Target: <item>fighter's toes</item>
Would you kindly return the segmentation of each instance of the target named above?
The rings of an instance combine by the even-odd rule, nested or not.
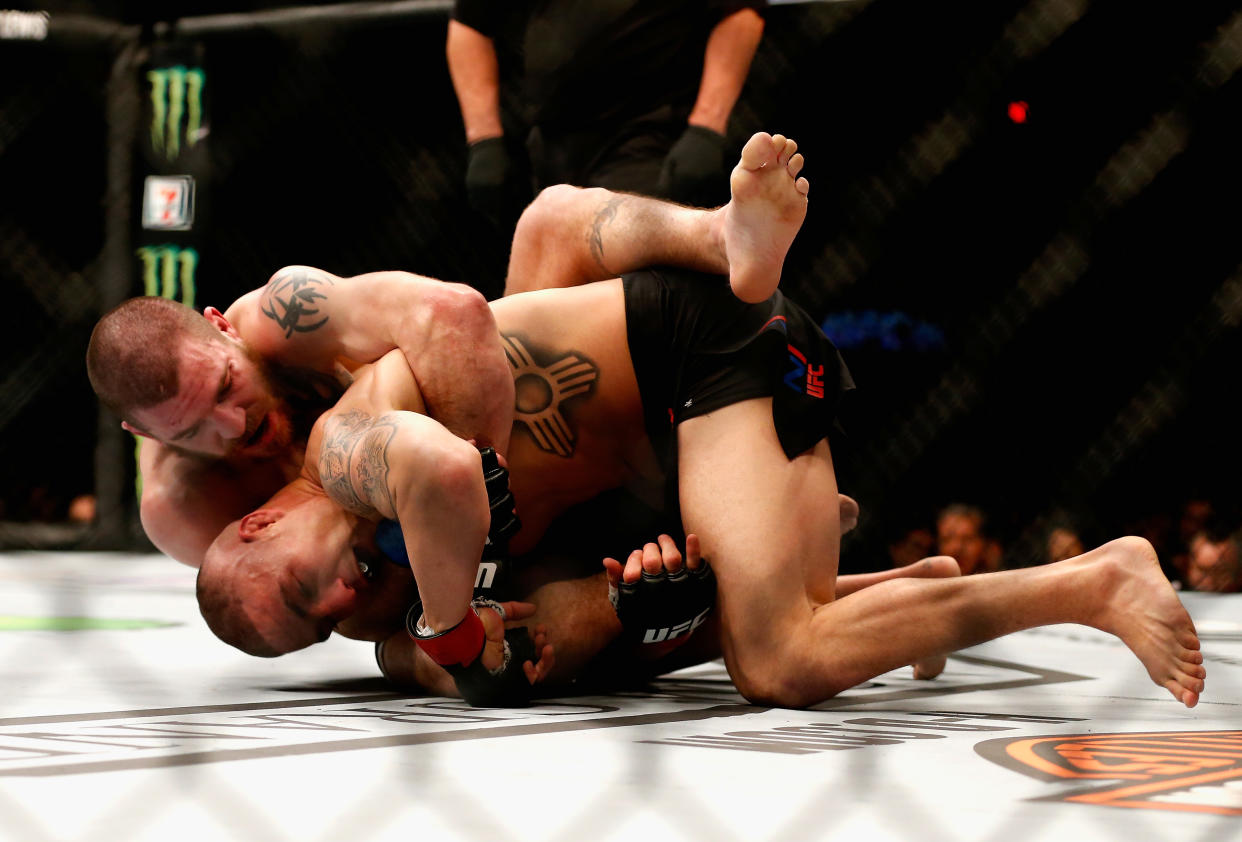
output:
[[[786,165],[786,169],[791,177],[797,177],[805,163],[804,156],[800,153],[792,155]]]
[[[787,168],[792,158],[796,153],[798,147],[796,142],[792,139],[786,138],[783,147],[780,151],[778,157],[778,162],[780,166]]]
[[[912,665],[913,671],[913,678],[916,680],[930,680],[939,676],[943,671],[947,663],[947,656],[940,655],[926,658],[916,662]]]
[[[742,150],[740,164],[745,170],[757,170],[776,160],[778,152],[776,138],[766,132],[757,132],[747,141]]]
[[[798,192],[805,197],[809,195],[809,182],[805,177],[801,177],[796,180],[795,185]]]
[[[1189,662],[1182,662],[1179,666],[1179,672],[1195,679],[1202,680],[1206,678],[1206,668],[1201,664]]]
[[[1191,688],[1182,684],[1175,679],[1169,679],[1164,685],[1174,698],[1180,701],[1187,707],[1194,707],[1198,702],[1200,693],[1202,690],[1202,685],[1197,689]]]

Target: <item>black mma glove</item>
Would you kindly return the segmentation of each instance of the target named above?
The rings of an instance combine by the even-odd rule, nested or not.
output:
[[[510,592],[511,566],[508,555],[508,544],[510,539],[522,526],[516,513],[514,497],[509,489],[509,471],[501,465],[494,449],[489,447],[480,449],[484,477],[488,495],[491,515],[489,532],[483,551],[474,589],[474,597],[503,601],[509,599]]]
[[[480,448],[483,472],[489,500],[490,522],[488,537],[488,546],[498,548],[501,553],[507,552],[509,540],[521,529],[521,523],[516,513],[514,498],[509,488],[509,470],[500,464],[498,456],[492,447]]]
[[[504,612],[497,602],[486,599],[474,599],[461,623],[443,632],[433,633],[418,624],[422,616],[421,602],[414,602],[406,616],[406,631],[424,652],[451,675],[463,699],[474,706],[505,707],[523,706],[529,702],[532,689],[522,667],[525,661],[535,659],[534,646],[525,628],[518,627],[505,630],[503,662],[492,671],[483,665],[481,656],[486,644],[482,623],[477,613],[478,608],[491,607],[504,619]]]
[[[636,583],[621,582],[617,587],[609,583],[609,598],[622,624],[624,637],[645,644],[656,644],[688,636],[703,623],[715,604],[717,581],[706,558],[696,571],[684,566],[674,575],[663,572],[653,576],[645,571]]]
[[[690,125],[672,147],[664,160],[657,184],[657,195],[685,204],[704,207],[722,204],[717,200],[722,194],[727,201],[726,140],[724,136],[706,127]]]
[[[504,137],[495,137],[476,141],[468,146],[465,185],[469,204],[476,211],[486,218],[499,230],[504,230],[511,214],[514,172],[514,167]]]

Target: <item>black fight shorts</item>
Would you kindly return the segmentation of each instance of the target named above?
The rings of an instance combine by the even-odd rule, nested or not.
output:
[[[628,343],[642,399],[647,430],[657,453],[669,461],[665,467],[675,467],[674,427],[684,421],[751,398],[772,397],[774,425],[786,457],[792,459],[840,429],[836,419],[842,397],[854,388],[853,380],[837,349],[808,314],[778,291],[765,302],[751,305],[736,299],[724,277],[663,268],[623,276]]]

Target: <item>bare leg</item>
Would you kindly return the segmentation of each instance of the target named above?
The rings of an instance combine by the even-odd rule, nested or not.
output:
[[[697,533],[717,573],[722,650],[739,691],[754,701],[792,706],[811,705],[888,670],[971,646],[1015,631],[1055,623],[1081,623],[1119,636],[1140,659],[1152,679],[1189,707],[1197,703],[1205,675],[1193,624],[1162,573],[1150,544],[1139,538],[1123,538],[1073,559],[1040,568],[944,579],[900,578],[875,584],[834,601],[839,536],[837,513],[814,504],[837,493],[830,452],[825,442],[794,460],[786,459],[772,428],[770,399],[745,401],[679,425],[681,500],[686,529]]]
[[[568,287],[610,278],[652,265],[672,265],[725,275],[729,268],[722,249],[713,238],[711,211],[684,207],[665,201],[598,188],[582,188],[560,185],[544,189],[523,213],[515,231],[505,286],[505,296],[537,289]]]
[[[956,560],[949,556],[934,556],[900,567],[873,573],[840,575],[837,579],[835,597],[839,599],[862,588],[899,578],[945,578],[961,576],[961,570]],[[920,659],[912,664],[913,676],[916,680],[929,680],[941,675],[947,663],[947,654],[939,654]]]
[[[904,566],[871,573],[840,575],[836,580],[835,597],[839,599],[865,587],[898,578],[947,578],[961,575],[960,568],[956,560],[949,556],[932,556]]]
[[[731,178],[732,200],[720,209],[710,210],[686,207],[656,199],[595,188],[584,189],[563,185],[546,188],[522,214],[515,232],[505,288],[505,295],[537,289],[573,286],[656,265],[669,265],[729,276],[734,289],[749,300],[765,299],[778,284],[784,257],[805,217],[807,180],[796,176],[804,163],[793,141],[763,133],[751,137]]]

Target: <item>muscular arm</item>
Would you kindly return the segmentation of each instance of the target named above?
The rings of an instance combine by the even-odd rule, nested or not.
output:
[[[438,630],[448,630],[462,619],[469,604],[491,514],[478,449],[419,412],[417,387],[402,356],[394,351],[361,374],[335,408],[319,420],[309,442],[303,473],[317,481],[337,503],[365,517],[396,519],[400,524],[428,626]]]
[[[742,9],[722,19],[710,34],[705,52],[703,72],[696,101],[687,122],[691,125],[703,126],[723,135],[726,131],[729,116],[741,92],[764,29],[764,19],[752,9]]]
[[[503,135],[499,103],[499,73],[497,59],[492,39],[456,20],[449,20],[446,54],[451,80],[459,103],[468,143]]]
[[[179,453],[153,440],[143,439],[139,459],[143,480],[140,513],[143,529],[157,549],[182,563],[196,568],[201,565],[207,549],[226,526],[260,505],[289,479],[276,462],[255,466],[243,472],[218,461],[210,462]]]
[[[278,271],[265,287],[240,298],[225,314],[242,336],[261,356],[287,366],[307,367],[331,373],[336,360],[370,363],[395,348],[402,351],[420,387],[428,412],[455,434],[492,445],[503,453],[507,448],[514,402],[512,377],[490,309],[482,295],[470,287],[397,271],[378,272],[345,278],[311,267],[291,266]]]

